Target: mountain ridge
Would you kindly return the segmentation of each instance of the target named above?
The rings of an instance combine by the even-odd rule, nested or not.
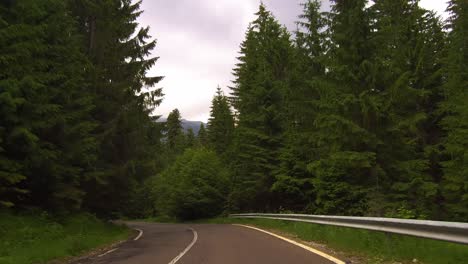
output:
[[[185,119],[181,119],[182,129],[183,127],[184,132],[187,132],[190,127],[193,131],[195,135],[199,135],[198,134],[200,128],[200,126],[202,123],[205,127],[206,125],[207,124],[201,121],[194,121]],[[166,122],[167,118],[165,117],[161,117],[156,121],[159,122]]]

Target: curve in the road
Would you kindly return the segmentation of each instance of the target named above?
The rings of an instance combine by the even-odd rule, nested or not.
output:
[[[193,239],[191,243],[177,256],[170,262],[168,263],[170,264],[174,264],[178,262],[193,246],[196,242],[198,238],[198,233],[192,228],[190,228],[193,234]]]
[[[243,227],[248,228],[262,232],[280,239],[297,246],[302,248],[313,253],[331,261],[337,264],[345,264],[347,263],[336,258],[325,253],[310,247],[292,240],[278,235],[259,228],[254,227],[246,225],[236,224],[234,224],[234,225]]]
[[[79,260],[73,264],[186,264],[259,264],[263,263],[272,264],[301,264],[305,263],[314,264],[341,264],[345,263],[332,257],[325,257],[324,253],[314,250],[305,250],[306,246],[281,238],[274,233],[275,238],[269,233],[240,226],[228,225],[196,224],[189,226],[182,224],[165,224],[138,222],[126,222],[129,227],[142,230],[137,241],[133,239],[119,245],[119,248],[100,257],[90,257]]]
[[[141,238],[141,237],[143,234],[143,230],[136,228],[134,229],[136,230],[140,233],[137,235],[138,236],[134,238],[134,241],[136,241]]]

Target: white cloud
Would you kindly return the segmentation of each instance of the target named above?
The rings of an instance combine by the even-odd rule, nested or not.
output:
[[[445,19],[448,17],[448,13],[445,12],[447,8],[448,4],[447,5],[447,0],[421,0],[419,4],[422,7],[428,10],[432,10],[436,12],[440,15]]]
[[[151,25],[150,33],[158,39],[158,44],[154,52],[154,56],[160,56],[158,63],[149,73],[153,75],[162,75],[166,77],[157,85],[162,87],[165,95],[161,106],[156,109],[156,113],[165,116],[174,108],[178,108],[185,119],[207,121],[209,114],[209,107],[217,86],[221,85],[227,94],[227,87],[232,79],[231,72],[235,64],[238,50],[248,24],[253,18],[256,7],[255,1],[246,1],[224,0],[212,1],[208,0],[196,1],[183,0],[173,1],[147,1],[143,2],[142,8],[144,12],[138,21],[143,25]]]

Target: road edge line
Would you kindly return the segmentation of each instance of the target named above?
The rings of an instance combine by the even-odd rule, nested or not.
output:
[[[115,248],[111,249],[99,255],[98,256],[98,257],[102,257],[117,250],[119,248]]]
[[[112,249],[111,249],[97,256],[98,257],[100,258],[119,249],[119,247],[117,247]],[[137,241],[143,234],[143,230],[135,228],[132,228],[135,230],[139,232],[139,234],[132,240]],[[124,242],[119,242],[121,243],[117,243],[120,244]]]
[[[180,253],[174,259],[169,262],[169,264],[174,264],[182,258],[192,247],[196,242],[198,239],[198,233],[192,228],[190,228],[194,236],[192,242]]]
[[[306,250],[322,257],[337,264],[345,264],[347,263],[327,254],[318,250],[308,246],[295,241],[281,236],[265,230],[258,228],[246,225],[238,224],[233,224],[231,225],[238,226],[239,226],[256,230],[262,232],[280,239],[289,243],[293,244]]]
[[[138,231],[139,231],[139,233],[137,237],[132,240],[137,241],[143,234],[143,230],[135,228],[134,229]]]

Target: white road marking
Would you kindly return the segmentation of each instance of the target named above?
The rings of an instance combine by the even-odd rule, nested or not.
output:
[[[234,224],[232,225],[253,229],[270,235],[283,240],[290,243],[300,247],[304,249],[320,256],[333,262],[337,264],[346,264],[346,262],[340,260],[323,252],[302,244],[292,240],[278,235],[258,228],[250,226],[238,224]]]
[[[112,249],[107,251],[102,254],[98,255],[98,257],[102,257],[117,250],[119,248],[114,248]],[[143,234],[143,231],[141,229],[133,228],[138,231],[139,231],[139,233],[133,240],[135,241],[139,239]]]
[[[102,254],[98,255],[98,257],[102,257],[117,250],[119,248],[116,248],[112,249]]]
[[[171,261],[170,260],[169,264],[174,264],[182,258],[192,247],[196,242],[198,238],[198,235],[196,231],[192,228],[190,228],[194,236],[192,242],[177,256]]]
[[[135,230],[139,231],[139,233],[137,237],[133,239],[135,240],[134,241],[138,240],[143,234],[143,231],[140,229],[135,228]]]

